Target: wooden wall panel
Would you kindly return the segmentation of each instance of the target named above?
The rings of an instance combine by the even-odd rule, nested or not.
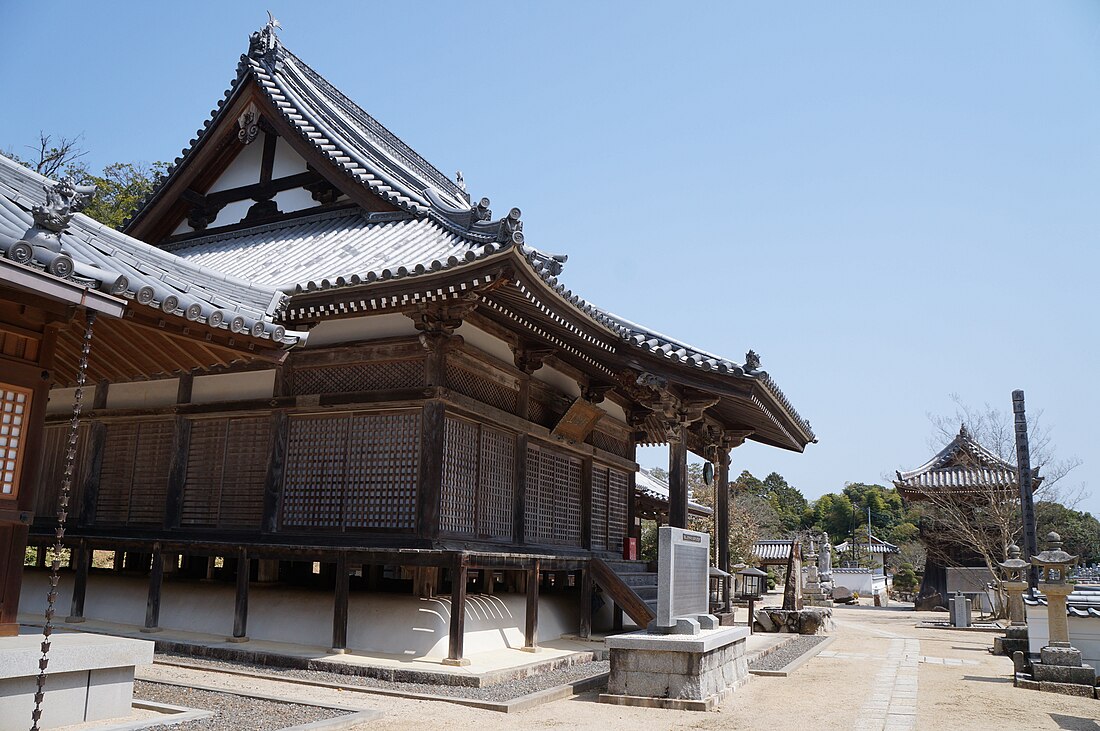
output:
[[[289,428],[286,475],[282,499],[282,526],[294,528],[337,528],[342,522],[341,509],[347,452],[347,436],[349,420],[346,416],[292,417]]]
[[[510,388],[491,379],[482,376],[469,369],[460,366],[449,361],[446,366],[445,377],[445,385],[449,388],[484,403],[513,414],[518,413],[519,393],[517,389]]]
[[[609,469],[609,478],[608,508],[607,525],[607,549],[616,552],[622,550],[623,540],[627,536],[628,524],[629,504],[632,498],[630,487],[630,476],[627,472],[614,469]]]
[[[339,365],[295,368],[292,393],[296,395],[369,391],[419,387],[424,384],[424,359],[355,363]]]
[[[609,472],[607,468],[596,465],[592,471],[591,520],[591,544],[593,550],[607,550],[608,528],[608,512]]]
[[[528,445],[528,464],[526,486],[527,522],[525,526],[525,538],[527,543],[546,543],[576,546],[581,545],[581,460],[568,454],[544,446]]]
[[[515,454],[516,440],[513,434],[482,425],[481,430],[478,507],[478,533],[480,537],[508,541],[513,539],[515,487]]]
[[[477,531],[479,452],[479,426],[466,420],[448,416],[445,421],[441,501],[440,528],[442,532],[468,535],[475,535]]]
[[[272,451],[271,420],[266,417],[199,419],[192,422],[181,522],[185,525],[237,528],[258,528],[262,522],[265,480]]]
[[[69,424],[65,423],[46,426],[43,433],[43,447],[34,510],[37,520],[53,521],[58,507],[58,501],[63,475]],[[90,425],[86,422],[81,424],[78,430],[77,450],[70,492],[69,515],[79,516],[82,508],[83,488],[88,475],[89,457],[88,443],[90,430]]]
[[[110,524],[122,523],[148,525],[163,524],[171,459],[174,422],[169,419],[135,422],[107,423],[94,522]]]

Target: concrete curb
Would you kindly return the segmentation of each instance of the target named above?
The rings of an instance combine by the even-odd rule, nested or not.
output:
[[[757,670],[749,669],[750,675],[755,675],[769,677],[787,677],[810,659],[818,654],[835,641],[836,635],[827,637],[824,641],[812,647],[783,667],[775,670]],[[798,636],[793,634],[792,638]]]
[[[508,713],[523,711],[551,702],[564,699],[590,691],[605,685],[609,677],[609,673],[603,673],[567,684],[546,689],[516,698],[504,704],[503,712]]]
[[[171,726],[190,721],[202,720],[215,716],[214,712],[201,709],[196,709],[150,701],[135,700],[131,702],[133,708],[155,711],[163,715],[159,717],[115,723],[96,727],[96,731],[137,731],[157,726]]]
[[[758,660],[780,649],[801,635],[788,634],[785,638],[773,645],[757,651],[750,655],[746,654],[746,660],[749,665]]]

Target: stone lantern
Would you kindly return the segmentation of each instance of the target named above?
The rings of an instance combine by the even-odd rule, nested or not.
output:
[[[994,637],[994,653],[1011,657],[1018,651],[1027,654],[1028,644],[1028,630],[1025,620],[1023,600],[1023,593],[1028,589],[1027,574],[1030,563],[1020,558],[1021,550],[1018,546],[1013,545],[1008,548],[1009,559],[998,564],[1001,570],[1001,587],[1007,595],[1007,607],[1009,624],[1004,637]]]
[[[1047,549],[1032,558],[1032,564],[1039,569],[1041,590],[1047,601],[1049,634],[1048,645],[1040,650],[1040,662],[1033,664],[1033,677],[1041,686],[1043,682],[1077,684],[1091,687],[1095,686],[1095,671],[1091,666],[1083,665],[1080,650],[1071,646],[1069,640],[1067,614],[1067,596],[1073,592],[1073,585],[1067,582],[1068,571],[1077,564],[1077,557],[1063,551],[1061,537],[1053,531],[1046,536]]]

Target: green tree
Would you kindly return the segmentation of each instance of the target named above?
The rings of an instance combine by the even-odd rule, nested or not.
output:
[[[893,577],[893,587],[896,591],[905,592],[911,592],[916,590],[918,584],[917,575],[912,564],[904,563],[899,566]]]
[[[1082,564],[1092,564],[1100,561],[1100,521],[1090,513],[1074,510],[1058,503],[1047,501],[1041,501],[1036,504],[1036,525],[1040,543],[1049,532],[1057,532],[1063,540],[1063,549],[1072,554],[1077,555]]]

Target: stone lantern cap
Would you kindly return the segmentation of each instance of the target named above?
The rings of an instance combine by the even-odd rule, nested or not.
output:
[[[1016,571],[1028,568],[1032,564],[1020,558],[1021,550],[1017,545],[1011,545],[1007,550],[1009,557],[1007,560],[998,564],[1002,568],[1008,571]]]
[[[1051,532],[1046,536],[1046,541],[1048,548],[1032,558],[1032,564],[1041,567],[1055,567],[1073,565],[1077,563],[1078,557],[1070,554],[1062,550],[1062,541],[1060,535],[1055,532]]]

